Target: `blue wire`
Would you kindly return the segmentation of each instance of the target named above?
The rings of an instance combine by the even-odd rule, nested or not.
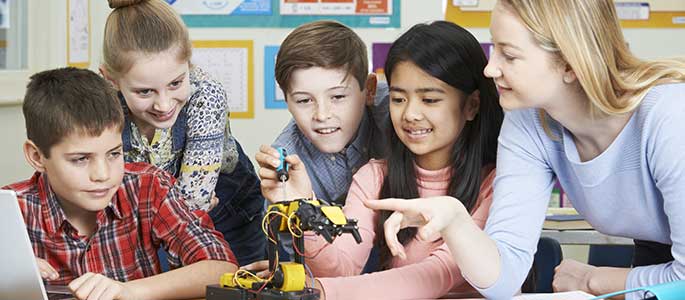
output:
[[[315,284],[314,281],[314,277],[312,272],[308,266],[307,264],[304,264],[305,269],[306,269],[310,276],[311,280],[311,288],[314,288]]]

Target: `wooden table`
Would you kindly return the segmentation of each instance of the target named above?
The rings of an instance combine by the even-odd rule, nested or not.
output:
[[[605,235],[594,230],[545,230],[542,230],[541,237],[548,237],[556,239],[560,244],[573,245],[634,245],[633,240],[628,238]]]

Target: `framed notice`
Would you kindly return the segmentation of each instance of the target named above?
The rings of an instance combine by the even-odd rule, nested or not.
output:
[[[685,1],[681,0],[614,0],[616,9],[622,28],[685,28]],[[445,20],[451,21],[464,27],[480,27],[484,28],[489,26],[491,12],[497,0],[445,0],[447,2],[445,13]]]
[[[201,0],[165,0],[180,13],[185,23],[190,27],[280,27],[293,28],[302,24],[318,20],[333,19],[351,27],[382,28],[400,28],[400,0]]]
[[[230,118],[254,118],[253,67],[253,41],[239,40],[218,40],[206,41],[193,41],[193,53],[191,62],[204,70],[223,85],[229,101],[230,113]]]
[[[70,66],[82,68],[88,68],[90,64],[90,23],[89,0],[67,0],[67,65]]]

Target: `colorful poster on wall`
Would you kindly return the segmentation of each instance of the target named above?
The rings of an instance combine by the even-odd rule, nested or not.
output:
[[[400,0],[205,0],[201,1],[193,0],[165,0],[181,14],[185,23],[190,27],[280,27],[293,28],[305,23],[318,20],[331,19],[336,20],[351,27],[384,28],[400,28]]]
[[[284,95],[282,90],[275,79],[275,67],[276,57],[280,46],[265,46],[264,51],[264,92],[265,98],[264,109],[283,109],[287,108]]]
[[[9,3],[10,0],[0,0],[0,29],[5,29],[9,28],[9,17],[10,12]]]
[[[685,1],[681,0],[614,0],[615,6],[622,28],[685,28]],[[445,12],[445,20],[450,21],[465,27],[478,27],[487,28],[489,25],[491,12],[495,5],[496,0],[442,0],[447,2]]]
[[[215,15],[234,16],[271,15],[272,13],[271,0],[206,0],[202,1],[192,0],[165,0],[170,4],[182,15]]]
[[[280,0],[280,11],[281,15],[392,15],[392,3],[388,0]]]
[[[230,115],[231,118],[254,118],[253,91],[253,41],[238,41],[220,40],[218,41],[193,41],[193,53],[191,62],[204,70],[223,85],[229,99]]]

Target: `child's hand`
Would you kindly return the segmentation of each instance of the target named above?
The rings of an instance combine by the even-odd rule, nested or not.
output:
[[[460,215],[465,212],[468,217],[468,212],[459,200],[449,196],[438,196],[440,197],[409,199],[394,199],[372,200],[363,202],[367,207],[378,210],[389,210],[396,211],[384,222],[384,230],[386,242],[393,256],[400,256],[400,258],[405,259],[406,255],[404,248],[397,238],[397,233],[402,229],[408,227],[419,227],[418,232],[418,237],[423,240],[430,240],[435,234],[440,232],[453,222]]]
[[[258,174],[261,180],[261,188],[263,196],[272,203],[284,201],[311,197],[312,190],[308,175],[304,165],[297,155],[289,155],[284,159],[290,164],[289,171],[289,178],[285,183],[287,190],[287,196],[283,192],[283,182],[279,181],[276,170],[280,163],[278,151],[274,148],[266,145],[262,145],[259,152],[256,154],[255,158],[260,167]]]
[[[57,271],[45,260],[40,258],[36,258],[37,264],[42,278],[44,279],[55,280],[59,278],[59,275]]]
[[[554,292],[563,292],[567,291],[580,290],[592,293],[589,283],[592,273],[597,267],[586,264],[570,259],[564,259],[554,270],[554,276],[552,284]]]
[[[87,273],[69,283],[69,288],[77,299],[90,299],[109,300],[118,299],[123,300],[134,299],[136,298],[131,290],[127,288],[126,284],[109,278],[101,274],[91,273]]]
[[[247,265],[243,266],[240,267],[240,269],[249,271],[261,278],[267,278],[270,276],[269,265],[269,261],[267,260],[260,260],[262,261],[257,261]]]
[[[219,201],[218,197],[216,195],[212,195],[212,197],[210,199],[210,204],[208,208],[207,207],[207,212],[211,211],[214,208],[218,205]]]

